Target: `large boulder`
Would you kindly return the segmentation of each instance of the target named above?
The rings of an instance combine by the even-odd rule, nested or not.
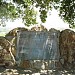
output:
[[[9,36],[17,36],[17,32],[22,31],[27,31],[29,30],[23,27],[18,27],[16,28],[15,28],[10,31],[5,35],[6,37]]]
[[[3,65],[4,64],[8,66],[11,65],[11,63],[15,62],[15,61],[13,61],[14,56],[13,55],[11,51],[11,45],[10,42],[5,37],[0,36],[0,65]],[[13,58],[12,57],[13,57]],[[13,62],[12,61],[13,61]],[[8,64],[8,65],[7,65]]]
[[[38,26],[35,26],[31,28],[31,31],[47,31],[47,29],[42,25]]]
[[[9,49],[10,43],[5,37],[0,36],[0,46],[4,49],[6,49],[9,53]]]
[[[23,27],[18,27],[16,28],[15,28],[6,34],[5,37],[12,45],[12,52],[15,57],[16,55],[16,49],[17,43],[17,39],[18,35],[17,37],[18,32],[23,31],[27,31],[29,30]]]
[[[23,31],[27,31],[29,30],[23,27],[18,27],[16,28],[15,28],[5,35],[5,37],[11,44],[11,50],[13,57],[13,59],[17,58],[16,57],[17,45],[17,37],[20,37],[16,35],[19,33],[17,32]],[[14,60],[14,61],[15,61],[16,60]]]
[[[71,30],[67,29],[62,31],[61,30],[59,41],[59,46],[61,59],[62,61],[61,62],[63,66],[64,67],[69,68],[74,67],[75,63],[75,32]]]

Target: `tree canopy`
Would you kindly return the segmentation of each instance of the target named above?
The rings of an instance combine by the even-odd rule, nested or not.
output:
[[[68,25],[72,28],[74,28],[75,26],[75,1],[73,0],[0,0],[0,10],[1,8],[0,13],[0,19],[2,24],[5,20],[13,20],[17,18],[22,18],[22,19],[25,24],[25,25],[29,26],[32,25],[37,24],[36,18],[37,14],[36,9],[35,11],[35,7],[38,8],[38,9],[40,13],[40,18],[42,22],[45,22],[47,17],[47,12],[51,10],[53,9],[51,8],[54,8],[59,11],[59,16],[66,22],[70,24]]]

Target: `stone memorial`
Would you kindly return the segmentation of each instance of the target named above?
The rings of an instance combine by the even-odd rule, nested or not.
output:
[[[58,46],[59,42],[59,36],[60,32],[58,30],[52,29],[49,31],[24,31],[18,32],[17,39],[17,51],[16,58],[19,64],[22,60],[59,60],[59,55],[60,57],[59,50],[59,44]]]

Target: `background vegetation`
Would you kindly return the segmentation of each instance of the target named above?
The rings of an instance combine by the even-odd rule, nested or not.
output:
[[[0,0],[0,15],[1,25],[3,26],[5,21],[12,20],[12,21],[16,19],[17,18],[22,18],[24,24],[28,26],[33,25],[37,23],[36,18],[37,13],[34,8],[37,7],[35,8],[39,8],[40,16],[41,21],[44,22],[46,21],[47,16],[47,12],[51,10],[53,9],[51,8],[54,8],[59,11],[59,16],[66,22],[70,24],[68,25],[72,28],[74,28],[75,26],[75,0]]]

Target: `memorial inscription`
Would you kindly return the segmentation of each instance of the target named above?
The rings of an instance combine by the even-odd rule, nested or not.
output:
[[[47,31],[40,31],[42,32],[38,31],[34,32],[35,31],[25,31],[23,32],[19,32],[17,38],[18,36],[17,41],[18,41],[17,44],[17,58],[25,60],[47,60],[54,59],[58,59],[58,57],[56,57],[60,54],[57,55],[58,50],[57,46],[58,48],[58,40],[57,35],[58,37],[58,32],[51,31],[53,32]]]

